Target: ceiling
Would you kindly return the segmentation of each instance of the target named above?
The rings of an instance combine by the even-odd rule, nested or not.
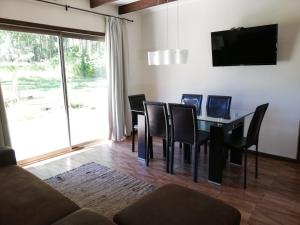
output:
[[[119,8],[119,14],[124,14],[152,7],[162,4],[168,3],[177,0],[90,0],[90,2],[91,8],[95,8],[106,4],[113,4],[118,6]]]

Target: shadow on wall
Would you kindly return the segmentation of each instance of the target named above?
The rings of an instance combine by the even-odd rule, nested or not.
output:
[[[294,24],[283,24],[279,23],[278,38],[278,61],[288,61],[292,58],[299,34],[300,27],[300,23]]]

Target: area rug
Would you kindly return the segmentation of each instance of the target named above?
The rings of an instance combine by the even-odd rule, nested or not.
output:
[[[99,213],[111,219],[116,213],[145,195],[153,191],[155,187],[142,181],[109,168],[92,162],[58,175],[45,180],[45,182],[72,200],[81,207],[85,207],[90,208]]]

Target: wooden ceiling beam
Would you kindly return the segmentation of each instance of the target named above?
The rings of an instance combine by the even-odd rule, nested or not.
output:
[[[117,0],[90,0],[90,8],[94,8],[100,6],[104,4],[109,3],[116,1]]]
[[[124,5],[120,6],[119,9],[119,14],[124,14],[140,10],[155,6],[163,4],[170,2],[177,1],[175,0],[140,0],[135,2],[134,2]]]

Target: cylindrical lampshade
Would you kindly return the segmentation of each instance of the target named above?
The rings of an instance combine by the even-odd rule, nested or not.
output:
[[[148,52],[148,65],[161,65],[180,64],[185,64],[187,63],[188,55],[188,50],[184,49],[166,49],[168,50],[163,50]]]

